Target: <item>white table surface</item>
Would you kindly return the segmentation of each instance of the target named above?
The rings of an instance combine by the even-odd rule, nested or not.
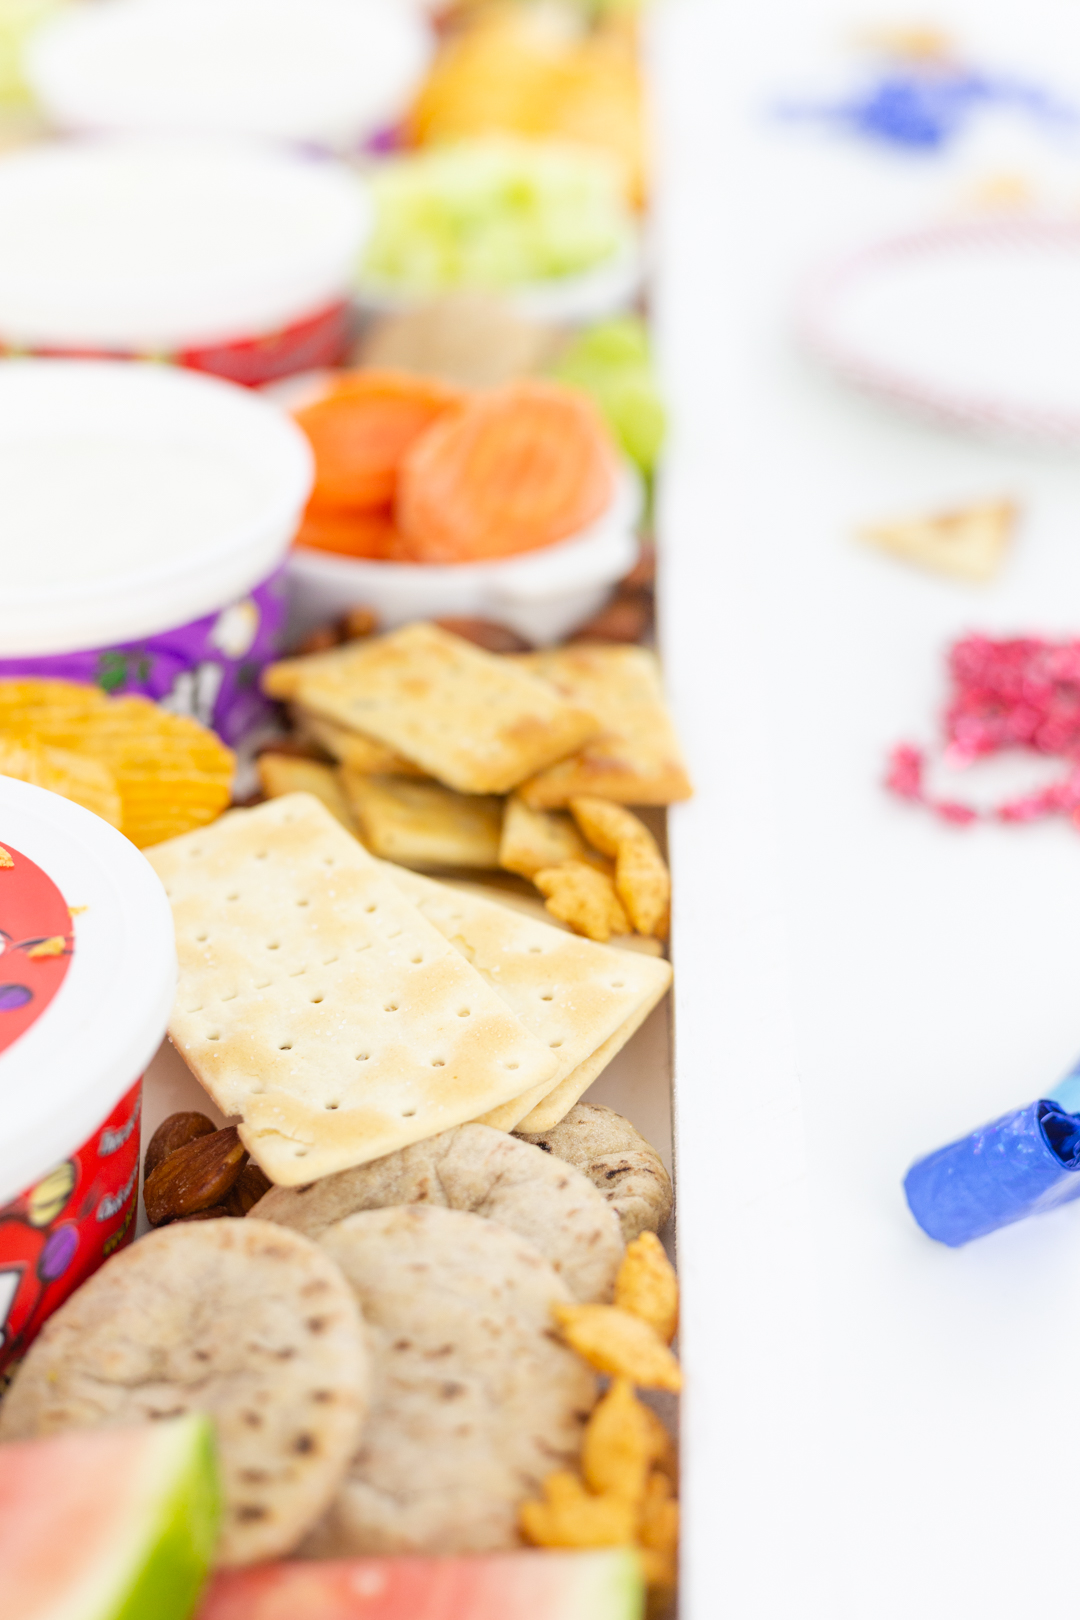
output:
[[[870,20],[953,21],[981,61],[1036,72],[1080,93],[1080,4],[1075,0],[985,0],[923,10],[831,0],[664,0],[654,39],[662,141],[658,322],[677,430],[663,505],[665,662],[700,791],[671,821],[678,906],[674,934],[679,1248],[684,1290],[686,1544],[682,1620],[1022,1620],[1071,1611],[1069,1561],[1080,1505],[1067,1411],[1080,1350],[1080,1204],[952,1251],[929,1242],[909,1218],[899,1184],[911,1159],[1044,1092],[1080,1053],[1080,834],[1063,824],[955,831],[886,797],[878,785],[890,743],[934,740],[946,645],[966,628],[1080,633],[1080,461],[952,436],[867,403],[798,358],[785,331],[792,290],[806,270],[853,243],[961,211],[979,181],[1009,167],[1035,180],[1041,197],[1080,215],[1080,151],[1053,150],[1019,121],[992,117],[946,158],[911,159],[769,120],[772,101],[844,79],[844,32]],[[999,493],[1017,494],[1025,515],[1012,560],[989,588],[957,586],[858,547],[851,532],[860,522]]]

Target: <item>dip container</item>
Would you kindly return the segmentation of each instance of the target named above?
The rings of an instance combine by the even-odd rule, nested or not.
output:
[[[98,0],[95,5],[75,7],[39,30],[26,53],[25,72],[43,109],[54,124],[71,131],[128,130],[239,134],[342,151],[354,150],[402,116],[424,76],[432,54],[432,29],[420,7],[405,0]]]
[[[282,565],[311,488],[312,454],[300,429],[273,405],[243,388],[178,369],[137,363],[30,359],[0,361],[0,533],[4,538],[4,585],[0,595],[0,678],[28,675],[93,683],[110,692],[138,692],[211,726],[229,743],[239,742],[268,712],[258,692],[261,669],[279,653],[285,613]]]
[[[111,136],[24,148],[0,158],[0,213],[5,241],[0,263],[0,352],[169,360],[253,386],[317,366],[334,365],[342,358],[350,338],[350,289],[371,216],[364,183],[343,165],[237,139]]]
[[[165,1034],[175,991],[176,965],[172,916],[162,886],[146,859],[117,831],[82,807],[36,787],[0,776],[0,1091],[5,1126],[0,1134],[0,1387],[54,1309],[110,1255],[133,1238],[137,1211],[142,1073]]]

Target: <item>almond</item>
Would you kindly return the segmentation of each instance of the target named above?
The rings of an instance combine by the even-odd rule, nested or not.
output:
[[[230,1127],[206,1135],[201,1135],[175,1150],[159,1163],[145,1182],[143,1193],[147,1216],[151,1225],[158,1226],[203,1211],[221,1203],[237,1181],[247,1161],[247,1154],[240,1141],[236,1127]]]
[[[273,1184],[257,1164],[250,1161],[244,1168],[225,1201],[225,1208],[229,1214],[238,1217],[246,1216],[254,1206],[271,1188]]]
[[[144,1177],[148,1179],[164,1159],[179,1148],[200,1137],[214,1133],[216,1127],[206,1116],[198,1112],[179,1112],[170,1116],[157,1127],[146,1149],[144,1165]]]

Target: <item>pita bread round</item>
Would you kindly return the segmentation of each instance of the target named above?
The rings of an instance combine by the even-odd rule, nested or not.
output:
[[[659,1232],[672,1214],[673,1198],[671,1179],[658,1154],[625,1117],[602,1105],[579,1103],[551,1130],[536,1134],[523,1134],[518,1138],[579,1169],[593,1184],[619,1217],[624,1241],[628,1243],[645,1230]]]
[[[146,1236],[108,1261],[53,1316],[32,1346],[0,1408],[0,1441],[35,1437],[81,1428],[131,1424],[201,1410],[212,1417],[217,1433],[225,1506],[217,1562],[234,1567],[289,1553],[331,1503],[356,1444],[367,1403],[369,1371],[363,1327],[354,1295],[327,1254],[303,1236],[263,1221],[219,1220],[171,1225]]]
[[[583,1302],[610,1302],[624,1247],[618,1216],[581,1171],[519,1139],[482,1124],[468,1124],[301,1188],[274,1188],[252,1209],[253,1216],[282,1223],[315,1239],[328,1227],[358,1211],[408,1204],[431,1204],[472,1213],[502,1224],[536,1246],[566,1284],[573,1298]]]
[[[458,1554],[494,1551],[520,1546],[517,1523],[520,1504],[537,1493],[545,1475],[578,1462],[583,1426],[596,1400],[596,1376],[553,1332],[551,1305],[569,1300],[568,1290],[539,1251],[506,1228],[473,1214],[426,1204],[359,1212],[323,1232],[320,1242],[348,1278],[361,1304],[371,1347],[373,1375],[371,1411],[358,1449],[336,1502],[302,1550],[307,1556],[340,1557],[364,1554]]]

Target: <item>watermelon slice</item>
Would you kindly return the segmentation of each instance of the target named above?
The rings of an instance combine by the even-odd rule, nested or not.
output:
[[[644,1612],[644,1589],[637,1559],[629,1550],[584,1551],[536,1551],[460,1558],[374,1557],[340,1561],[279,1563],[217,1575],[197,1620],[378,1620],[639,1620]]]
[[[133,1428],[87,1430],[0,1446],[0,1612],[5,1620],[190,1620],[208,1572],[216,1539],[220,1509],[212,1427],[204,1417],[194,1415]]]

